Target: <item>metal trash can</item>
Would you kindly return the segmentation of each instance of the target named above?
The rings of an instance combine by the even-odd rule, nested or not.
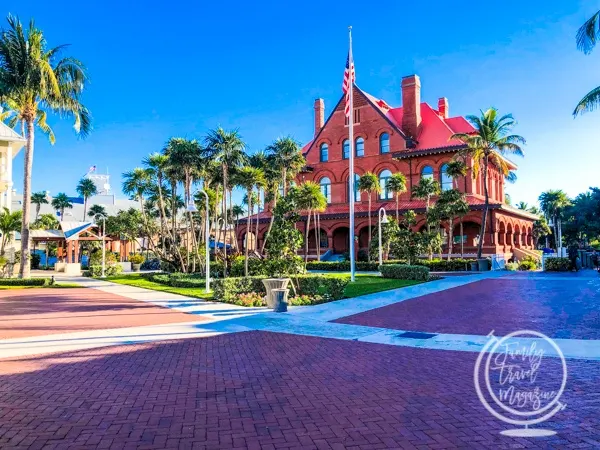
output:
[[[489,271],[490,269],[489,260],[486,258],[482,258],[477,260],[478,266],[479,271],[483,272],[484,271]]]
[[[289,289],[283,289],[272,289],[273,308],[274,312],[287,312],[288,306],[288,299]]]

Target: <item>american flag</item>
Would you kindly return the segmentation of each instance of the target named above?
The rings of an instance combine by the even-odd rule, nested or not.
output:
[[[94,166],[90,166],[88,170],[88,173],[92,173],[96,171],[96,165],[92,165]]]
[[[350,97],[350,90],[351,84],[355,83],[355,75],[354,64],[349,51],[348,55],[345,68],[342,89],[345,95],[345,113],[346,117],[350,117],[350,103],[349,105]]]

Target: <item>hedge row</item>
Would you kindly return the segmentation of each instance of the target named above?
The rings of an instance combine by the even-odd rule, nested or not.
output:
[[[0,286],[44,286],[50,284],[50,279],[46,278],[33,278],[27,279],[5,278],[0,278]]]
[[[417,261],[413,265],[426,267],[433,271],[453,272],[456,271],[467,271],[471,270],[471,264],[477,261],[473,259],[453,259],[449,260],[435,259],[431,261],[422,259]],[[350,271],[350,261],[326,262],[314,262],[308,262],[306,266],[307,270],[326,271]],[[379,266],[377,262],[366,262],[356,261],[356,270],[363,271],[377,271]],[[407,261],[397,260],[384,261],[384,265],[397,264],[405,264]]]
[[[300,275],[291,278],[298,296],[317,296],[326,298],[328,300],[337,300],[343,298],[345,288],[349,282],[349,278],[343,277],[337,278],[333,278],[316,275]],[[231,303],[235,303],[239,295],[254,292],[265,295],[266,291],[262,281],[269,277],[261,276],[250,276],[248,277],[232,277],[224,279],[218,279],[213,281],[212,286],[215,300]],[[291,295],[294,289],[289,285]]]
[[[391,264],[383,265],[378,267],[384,278],[390,278],[407,280],[426,281],[430,279],[429,269],[423,266],[417,265]]]
[[[544,264],[544,271],[571,271],[571,262],[569,258],[563,257],[553,257],[551,258],[546,258]]]
[[[166,285],[173,287],[184,288],[201,288],[205,287],[205,276],[198,274],[173,273],[169,274],[149,274],[144,276],[151,281]]]

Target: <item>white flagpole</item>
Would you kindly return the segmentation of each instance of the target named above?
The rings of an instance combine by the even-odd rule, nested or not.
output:
[[[349,249],[351,281],[355,281],[355,227],[354,220],[355,195],[354,154],[353,121],[354,116],[353,105],[353,65],[354,67],[352,52],[352,38],[351,31],[352,27],[350,25],[349,30],[349,116],[349,149],[350,153],[349,158],[349,240]]]

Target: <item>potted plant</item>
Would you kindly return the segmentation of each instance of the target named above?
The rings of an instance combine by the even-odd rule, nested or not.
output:
[[[129,257],[129,261],[132,265],[132,269],[135,273],[136,272],[140,271],[142,265],[145,259],[143,255],[139,254],[134,254]]]

